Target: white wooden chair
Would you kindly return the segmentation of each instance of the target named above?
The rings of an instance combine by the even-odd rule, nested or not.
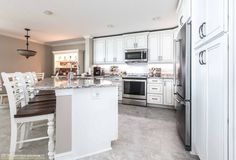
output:
[[[11,125],[11,131],[10,154],[14,156],[16,149],[16,145],[18,144],[23,145],[23,143],[41,140],[50,138],[49,139],[48,146],[48,152],[49,160],[53,160],[54,158],[54,120],[55,106],[41,105],[26,105],[25,94],[24,89],[24,85],[20,79],[19,74],[15,73],[1,73],[2,77],[7,93],[9,100],[10,113]],[[27,123],[30,123],[38,121],[44,121],[42,120],[47,120],[48,130],[47,129],[48,136],[44,137],[40,137],[31,139],[26,139],[24,131]],[[17,137],[19,129],[21,129],[20,141],[17,141]]]

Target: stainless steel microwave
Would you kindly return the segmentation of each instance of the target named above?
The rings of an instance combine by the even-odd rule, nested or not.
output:
[[[142,49],[138,50],[126,50],[125,53],[125,61],[126,63],[133,62],[147,62],[148,58],[148,50],[146,49]]]

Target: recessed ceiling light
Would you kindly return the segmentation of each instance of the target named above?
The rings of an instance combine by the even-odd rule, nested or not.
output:
[[[106,26],[108,27],[106,28],[114,28],[114,25],[110,24]]]
[[[158,15],[157,17],[153,17],[152,19],[153,21],[157,21],[161,19],[160,18]]]
[[[49,10],[45,10],[43,13],[46,15],[52,15],[53,13],[53,12]]]

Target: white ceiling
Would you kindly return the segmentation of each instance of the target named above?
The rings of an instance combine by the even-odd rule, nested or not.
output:
[[[93,36],[99,36],[144,30],[166,28],[177,26],[176,9],[178,0],[0,0],[0,34],[10,35],[17,37],[23,37],[25,33],[24,28],[28,27],[32,29],[31,34],[32,39],[41,42],[47,42],[54,41],[77,38],[90,35]],[[49,16],[42,13],[46,10],[51,10],[54,14]],[[160,20],[156,21],[151,20],[157,16],[161,16]],[[114,28],[108,28],[107,25],[111,25],[114,25]]]

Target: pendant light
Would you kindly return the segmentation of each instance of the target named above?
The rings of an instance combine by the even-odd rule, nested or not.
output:
[[[21,55],[26,57],[27,59],[32,56],[35,56],[37,52],[33,50],[29,50],[29,41],[27,40],[31,37],[28,35],[28,33],[30,30],[31,29],[25,28],[25,30],[27,33],[25,36],[26,38],[26,49],[17,49],[17,52]]]

